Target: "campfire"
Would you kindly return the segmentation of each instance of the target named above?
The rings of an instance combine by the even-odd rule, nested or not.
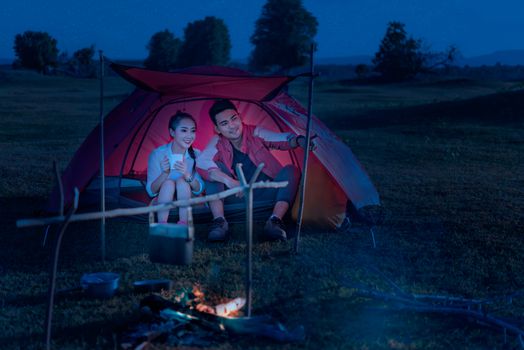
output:
[[[209,306],[203,303],[201,303],[196,306],[196,310],[212,314],[223,317],[234,317],[238,316],[240,309],[245,305],[246,301],[244,298],[236,298],[226,303],[217,305],[214,307]]]
[[[159,344],[170,346],[214,346],[226,341],[229,336],[255,335],[281,342],[295,342],[304,340],[304,330],[301,326],[291,331],[287,330],[285,326],[270,316],[259,316],[247,317],[243,315],[242,309],[246,303],[246,299],[239,297],[230,300],[213,295],[208,300],[200,285],[195,285],[191,288],[174,291],[166,290],[146,296],[140,303],[141,313],[141,319],[139,324],[123,334],[121,345],[123,349],[144,349],[150,345]]]
[[[186,291],[178,292],[163,291],[162,296],[167,299],[172,299],[179,303],[184,303],[188,306],[189,310],[196,310],[199,312],[206,313],[223,317],[236,317],[240,316],[240,312],[246,303],[245,299],[239,297],[231,300],[227,300],[223,303],[213,306],[205,299],[205,295],[200,286],[201,285],[195,284],[189,294]]]

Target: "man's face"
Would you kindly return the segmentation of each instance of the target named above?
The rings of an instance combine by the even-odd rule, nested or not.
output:
[[[232,141],[241,139],[242,135],[243,127],[242,122],[239,115],[237,111],[230,109],[228,109],[221,112],[216,115],[216,124],[215,129],[217,133],[221,134],[228,139]]]

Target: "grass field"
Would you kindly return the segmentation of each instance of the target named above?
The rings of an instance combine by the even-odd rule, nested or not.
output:
[[[392,291],[374,268],[408,293],[456,296],[479,299],[512,293],[524,289],[524,94],[522,82],[432,81],[387,85],[354,85],[349,82],[315,83],[314,112],[348,144],[368,172],[380,194],[386,216],[384,223],[376,228],[377,249],[373,249],[367,226],[356,223],[349,234],[307,232],[303,237],[299,256],[289,254],[293,242],[272,244],[256,242],[254,253],[254,314],[271,314],[289,326],[304,325],[307,340],[298,344],[278,344],[262,339],[236,338],[215,344],[216,348],[355,349],[468,349],[518,348],[518,341],[508,333],[507,344],[501,331],[457,317],[397,310],[392,304],[357,296],[353,285],[360,284],[384,291]],[[15,220],[30,217],[44,204],[53,184],[52,162],[55,158],[63,170],[77,148],[99,120],[98,89],[97,81],[41,76],[28,72],[0,71],[0,234],[2,238],[0,272],[0,348],[5,349],[39,349],[42,343],[51,245],[42,246],[43,228],[16,229]],[[243,226],[234,227],[234,238],[226,244],[212,245],[205,242],[205,226],[198,226],[194,262],[185,268],[150,263],[146,254],[147,227],[143,224],[110,220],[107,226],[108,261],[99,262],[98,222],[71,224],[65,236],[59,265],[58,290],[77,286],[83,272],[112,270],[121,274],[119,295],[109,300],[91,300],[76,292],[65,293],[56,301],[53,328],[55,349],[118,348],[120,332],[138,313],[138,303],[143,296],[133,293],[132,282],[141,279],[172,278],[178,288],[200,283],[210,296],[235,297],[243,294],[244,262]],[[501,302],[489,306],[486,311],[524,323],[524,297],[514,298],[511,305]],[[115,76],[106,80],[106,112],[132,90],[132,86]],[[305,82],[294,82],[289,92],[304,102],[307,94]],[[49,240],[57,233],[52,229]]]

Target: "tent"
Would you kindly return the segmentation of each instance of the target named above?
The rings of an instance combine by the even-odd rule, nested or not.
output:
[[[193,146],[201,150],[215,133],[207,111],[216,99],[227,98],[235,103],[246,124],[260,125],[270,130],[305,134],[307,119],[307,111],[282,88],[296,77],[280,76],[256,76],[238,69],[212,66],[196,67],[170,72],[153,71],[141,68],[112,64],[112,68],[125,79],[134,84],[137,88],[104,118],[105,147],[106,207],[130,207],[147,205],[150,201],[145,188],[148,156],[153,149],[170,141],[167,126],[169,117],[180,109],[196,117],[197,137]],[[344,219],[349,205],[357,209],[367,206],[380,204],[378,193],[363,168],[347,146],[317,118],[313,117],[311,133],[318,136],[315,140],[317,147],[309,160],[303,220],[305,225],[310,224],[333,227]],[[65,205],[72,203],[74,186],[80,190],[80,207],[98,209],[100,195],[99,190],[100,124],[89,135],[77,151],[62,175]],[[302,168],[303,151],[299,148],[291,151],[274,151],[274,155],[283,164],[293,163]],[[59,208],[59,191],[56,187],[51,194],[48,209],[56,212]],[[296,219],[298,203],[297,199],[291,213]],[[235,208],[243,213],[238,220],[244,220],[244,208]]]

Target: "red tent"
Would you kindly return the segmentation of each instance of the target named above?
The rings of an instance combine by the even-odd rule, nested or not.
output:
[[[241,70],[223,67],[197,67],[171,72],[162,72],[112,64],[112,68],[127,80],[136,85],[137,89],[106,116],[104,121],[105,145],[105,167],[107,202],[108,207],[124,207],[148,204],[149,200],[144,185],[146,177],[148,156],[153,149],[169,141],[167,125],[169,117],[178,110],[186,111],[195,117],[197,124],[197,137],[194,147],[202,150],[214,133],[212,122],[208,115],[209,108],[217,98],[227,98],[235,103],[246,124],[256,124],[275,131],[289,131],[305,135],[307,116],[305,109],[281,88],[296,77],[278,76],[255,76]],[[319,136],[315,139],[317,147],[310,158],[304,210],[304,222],[333,226],[344,218],[348,201],[357,209],[370,205],[380,204],[377,192],[363,168],[347,146],[317,118],[313,117],[311,134]],[[81,191],[80,204],[86,206],[99,204],[99,125],[90,134],[75,154],[62,177],[66,206],[72,202],[74,186]],[[282,164],[294,163],[300,167],[303,157],[301,148],[291,151],[273,151]],[[51,195],[49,206],[50,211],[58,211],[59,193],[56,188]],[[296,217],[296,204],[292,213]]]

